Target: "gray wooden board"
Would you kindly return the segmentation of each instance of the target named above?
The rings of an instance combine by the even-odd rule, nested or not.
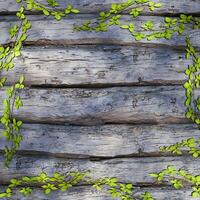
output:
[[[65,172],[72,170],[91,170],[92,178],[111,177],[118,177],[120,181],[136,184],[148,184],[154,186],[154,180],[147,175],[151,172],[161,170],[168,165],[174,165],[178,168],[184,168],[195,174],[199,174],[199,160],[188,156],[172,157],[160,155],[159,146],[172,144],[188,137],[199,138],[199,131],[195,126],[188,124],[169,124],[189,122],[184,117],[185,109],[184,102],[185,98],[184,90],[181,86],[145,87],[121,87],[82,89],[77,88],[71,89],[45,88],[26,89],[21,93],[24,103],[24,107],[14,114],[25,122],[36,122],[36,124],[25,124],[23,128],[24,140],[20,149],[20,153],[13,161],[9,169],[3,168],[3,156],[0,154],[0,184],[7,184],[10,178],[26,175],[36,175],[43,170],[50,174],[56,171]],[[133,85],[182,84],[185,79],[184,70],[189,63],[184,57],[184,51],[180,50],[185,44],[185,35],[189,35],[194,45],[200,48],[200,30],[187,31],[184,36],[174,36],[172,40],[161,40],[136,42],[127,31],[113,27],[106,33],[98,33],[76,32],[72,30],[74,24],[81,24],[86,20],[96,18],[97,14],[80,14],[66,18],[59,22],[53,19],[40,16],[28,16],[33,26],[26,44],[32,44],[30,48],[23,48],[22,57],[15,60],[16,68],[8,74],[9,84],[13,83],[20,73],[25,73],[27,86],[36,85],[67,86],[90,86]],[[102,200],[111,198],[105,193],[97,193],[88,186],[82,186],[65,193],[56,193],[46,198],[38,188],[30,199],[60,199],[70,199],[74,200],[85,199],[92,200],[97,199]],[[200,14],[200,7],[199,0],[171,0],[162,0],[165,6],[152,13],[145,9],[143,15],[160,15],[186,13]],[[190,200],[190,190],[176,191],[166,187],[147,187],[157,199]],[[84,13],[96,13],[109,7],[112,2],[122,2],[122,0],[106,0],[102,3],[89,0],[79,0],[75,1],[69,0],[68,2],[79,8]],[[16,23],[16,18],[12,16],[1,16],[0,23],[1,34],[0,43],[10,43],[7,32],[11,25]],[[11,0],[6,1],[0,0],[0,13],[7,14],[14,12],[18,9],[15,2]],[[142,16],[135,20],[136,30],[147,20],[154,21],[157,29],[164,17]],[[122,22],[127,24],[133,20],[125,15],[122,18]],[[164,125],[144,125],[144,123],[169,123]],[[5,96],[5,92],[0,90],[0,102]],[[1,152],[6,142],[1,139],[0,146]],[[92,157],[103,157],[108,159],[93,160]],[[17,195],[11,198],[23,200],[22,196]],[[51,123],[66,123],[66,125],[49,125]],[[128,123],[139,123],[143,125],[124,125]],[[63,9],[65,0],[59,0]],[[116,125],[101,125],[106,123],[116,123]],[[67,124],[84,125],[89,126],[71,126]],[[43,47],[48,44],[56,46],[53,47]],[[2,103],[0,103],[0,115],[2,113]],[[138,157],[144,154],[148,157]],[[42,45],[35,48],[34,45]]]
[[[144,14],[157,14],[172,13],[170,14],[179,13],[198,13],[200,12],[200,8],[199,1],[197,0],[170,0],[170,3],[169,0],[154,0],[154,2],[159,2],[163,3],[163,4],[162,8],[157,9],[153,12],[148,11],[148,9],[145,9]],[[71,3],[74,7],[78,8],[81,12],[89,13],[94,12],[98,12],[109,8],[112,3],[121,3],[126,1],[124,0],[107,0],[101,1],[87,0],[75,0],[77,1],[72,0],[68,0],[67,3]],[[11,12],[15,11],[19,9],[19,5],[17,5],[13,0],[9,0],[3,1],[5,0],[0,0],[0,12]],[[60,4],[60,8],[65,8],[66,4],[66,0],[57,0]],[[43,3],[47,1],[43,0],[40,0],[37,2],[41,2]]]
[[[150,47],[134,46],[110,46],[102,45],[98,46],[94,45],[77,45],[79,46],[57,47],[27,47],[23,49],[21,57],[15,59],[15,69],[8,72],[10,73],[4,72],[1,74],[7,76],[7,84],[12,84],[17,81],[20,75],[24,74],[26,78],[25,82],[27,86],[34,85],[49,85],[58,86],[62,85],[66,86],[81,85],[122,85],[161,84],[182,84],[187,78],[184,72],[187,67],[191,62],[185,59],[185,50],[176,50],[171,48],[161,47],[154,48]]]
[[[22,132],[24,139],[21,144],[20,151],[23,153],[36,154],[40,155],[44,154],[62,157],[80,158],[99,157],[103,157],[107,158],[109,157],[126,156],[137,155],[139,156],[144,154],[149,156],[156,155],[161,155],[159,148],[161,146],[173,144],[182,140],[192,137],[199,139],[200,131],[194,126],[190,124],[172,125],[155,125],[151,126],[147,125],[136,125],[132,126],[120,125],[88,126],[70,126],[52,125],[30,124],[25,124],[23,127]],[[8,143],[4,140],[0,140],[0,144],[1,150]],[[0,132],[4,132],[1,128]]]
[[[15,116],[16,116],[25,121],[58,123],[81,124],[88,125],[111,123],[180,123],[189,122],[185,118],[185,113],[186,109],[184,105],[185,97],[185,90],[180,86],[171,86],[153,87],[147,86],[149,87],[117,87],[101,89],[81,89],[77,88],[73,89],[24,89],[21,94],[24,105],[19,111],[15,112]],[[5,97],[5,92],[1,90],[0,93],[0,103]],[[3,110],[1,102],[0,106],[1,114]]]
[[[162,39],[150,41],[144,39],[140,42],[136,42],[131,34],[127,30],[114,26],[109,28],[109,31],[105,32],[82,32],[73,31],[73,25],[79,25],[88,20],[94,19],[97,15],[88,14],[86,15],[81,15],[71,16],[60,21],[56,21],[50,17],[36,16],[31,16],[27,17],[32,21],[32,28],[29,32],[27,42],[34,44],[59,44],[63,45],[74,44],[124,44],[122,45],[139,44],[144,43],[150,45],[160,45],[185,46],[185,41],[186,35],[190,37],[192,43],[196,46],[200,47],[200,32],[198,29],[192,30],[187,30],[184,34],[180,36],[174,35],[171,40]],[[16,18],[11,16],[5,16],[1,18],[0,25],[1,32],[0,39],[0,43],[6,43],[10,42],[8,31],[12,24],[16,24]],[[155,30],[160,30],[160,26],[164,19],[163,17],[151,16],[142,16],[134,20],[136,30],[141,30],[141,25],[145,22],[149,20],[153,21],[155,25]],[[122,24],[128,24],[133,21],[130,17],[124,16],[122,18]],[[151,32],[145,32],[148,34]]]
[[[31,176],[38,175],[41,171],[45,171],[47,174],[52,175],[55,171],[62,173],[79,170],[82,171],[86,171],[90,170],[90,175],[93,179],[97,179],[103,177],[117,177],[120,182],[127,182],[135,184],[148,184],[153,185],[156,181],[151,177],[149,175],[149,173],[161,171],[169,165],[173,166],[177,169],[182,168],[195,175],[199,175],[199,166],[200,162],[199,159],[192,158],[191,156],[173,157],[146,157],[120,158],[96,161],[92,160],[82,159],[71,159],[50,157],[45,155],[43,156],[18,156],[14,159],[9,168],[5,168],[3,165],[3,158],[4,157],[0,156],[0,183],[3,184],[7,183],[11,178],[15,178],[23,176]]]
[[[74,188],[70,189],[64,193],[59,191],[55,191],[51,193],[51,194],[47,196],[43,194],[42,190],[38,189],[39,188],[34,188],[34,190],[30,197],[24,197],[20,194],[15,191],[13,197],[9,198],[11,200],[36,200],[34,199],[41,200],[58,200],[56,199],[63,200],[106,200],[113,200],[110,195],[106,192],[106,190],[101,191],[97,191],[90,186],[77,186]],[[146,191],[150,192],[155,199],[160,200],[191,200],[195,199],[190,196],[191,192],[189,189],[181,190],[175,190],[171,188],[165,187],[157,188],[153,188],[149,187],[145,189],[146,188],[141,188],[135,187],[134,190],[134,195],[132,196],[136,197],[142,193],[146,192]],[[5,187],[1,187],[3,192]]]

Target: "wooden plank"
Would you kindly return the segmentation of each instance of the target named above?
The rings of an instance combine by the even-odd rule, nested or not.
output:
[[[143,43],[151,45],[164,45],[181,46],[185,46],[185,39],[186,35],[190,37],[192,43],[196,46],[200,47],[200,33],[198,29],[185,31],[185,34],[180,36],[174,35],[172,39],[168,40],[164,39],[150,41],[144,40],[140,42],[136,42],[131,34],[127,30],[119,28],[115,26],[110,28],[108,32],[98,32],[100,33],[92,32],[91,33],[85,32],[77,32],[73,31],[73,24],[79,25],[88,20],[94,19],[97,15],[76,15],[64,19],[60,21],[56,21],[51,18],[46,18],[42,16],[29,16],[29,18],[32,22],[32,28],[29,33],[29,37],[27,40],[28,43],[41,45],[44,44],[58,44],[62,45],[77,44],[120,44],[124,45],[141,44]],[[0,43],[6,43],[10,42],[8,34],[8,31],[11,25],[17,19],[12,16],[6,16],[1,18],[3,22],[0,25],[1,32],[0,39]],[[164,18],[163,17],[149,16],[142,16],[134,20],[135,24],[136,30],[141,30],[141,25],[148,20],[152,20],[155,24],[155,30],[158,30]],[[126,16],[123,16],[121,22],[127,24],[133,22],[132,19]]]
[[[80,45],[76,46],[70,46],[61,48],[47,47],[33,47],[23,48],[22,56],[15,60],[16,67],[8,73],[6,72],[1,74],[8,76],[8,85],[13,84],[13,82],[17,81],[19,75],[24,74],[26,78],[26,86],[35,85],[68,86],[82,85],[86,86],[91,85],[110,85],[147,85],[151,84],[155,85],[162,84],[182,84],[186,78],[184,71],[191,62],[185,59],[185,51],[177,50],[164,47],[159,47],[155,48],[136,46],[107,46]]]
[[[153,14],[164,14],[171,13],[169,14],[180,13],[199,13],[200,9],[199,2],[198,0],[189,1],[191,0],[170,0],[170,3],[169,0],[154,0],[154,2],[159,2],[163,3],[163,7],[155,10]],[[125,2],[125,0],[105,0],[102,2],[98,2],[91,0],[75,0],[77,1],[72,0],[68,0],[67,3],[71,3],[74,7],[78,8],[81,12],[88,13],[100,12],[100,11],[108,9],[112,3],[118,3]],[[0,0],[0,12],[13,12],[19,9],[19,5],[18,5],[14,2],[12,0],[8,0],[4,1],[5,0]],[[57,0],[60,4],[60,8],[65,8],[66,4],[66,0]],[[144,14],[152,14],[152,12],[148,11],[148,9],[145,9]],[[43,3],[47,1],[43,0],[38,0],[38,2],[42,2]]]
[[[133,87],[123,87],[100,89],[81,89],[77,88],[73,89],[26,89],[21,92],[21,94],[24,105],[20,110],[15,113],[15,115],[24,121],[35,122],[80,124],[89,125],[109,123],[184,123],[189,121],[185,119],[184,113],[186,109],[184,105],[185,97],[185,92],[183,88],[179,86],[173,87],[141,87],[137,88]],[[1,103],[5,97],[5,92],[1,90],[0,93],[0,101]],[[2,102],[0,108],[0,112],[2,113]]]
[[[15,200],[36,200],[34,199],[41,200],[53,200],[57,199],[62,200],[83,200],[81,199],[88,200],[113,200],[113,199],[106,191],[106,190],[101,191],[97,191],[89,186],[77,186],[74,188],[70,189],[67,191],[63,193],[64,192],[55,191],[50,194],[51,195],[45,196],[44,194],[40,189],[36,188],[34,188],[34,190],[30,197],[24,197],[18,193],[13,195],[14,196],[8,199]],[[191,192],[189,189],[181,190],[175,190],[171,188],[167,187],[155,188],[143,188],[135,187],[134,190],[134,197],[136,197],[141,193],[145,193],[143,192],[149,191],[155,199],[160,200],[192,200],[195,199],[190,196]],[[3,191],[4,187],[2,187]]]
[[[156,156],[160,155],[159,148],[161,146],[169,145],[191,137],[198,139],[200,134],[200,131],[194,126],[190,124],[180,125],[156,125],[158,126],[140,125],[131,126],[119,125],[91,126],[92,127],[82,126],[67,126],[32,124],[25,124],[23,127],[22,133],[24,137],[20,150],[24,153],[43,155],[52,155],[62,157],[80,158],[101,157],[108,158],[122,156],[138,156],[142,155],[149,156]],[[1,138],[0,143],[1,150],[8,143]],[[0,133],[4,130],[0,129]]]
[[[91,177],[94,179],[105,177],[117,177],[120,182],[129,182],[134,184],[153,185],[155,180],[147,174],[154,172],[158,172],[162,170],[169,165],[172,165],[176,167],[176,169],[182,168],[193,174],[199,174],[199,166],[200,162],[199,159],[192,158],[191,156],[171,157],[155,157],[123,158],[93,161],[82,159],[71,159],[57,158],[45,156],[33,156],[18,156],[13,161],[9,168],[5,168],[3,165],[3,159],[0,155],[0,177],[1,175],[0,184],[6,184],[12,178],[16,178],[22,176],[33,176],[38,174],[43,171],[50,175],[56,171],[62,173],[79,170],[82,171],[91,171]]]

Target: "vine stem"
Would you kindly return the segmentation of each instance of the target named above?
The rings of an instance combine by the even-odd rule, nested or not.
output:
[[[41,7],[49,10],[50,11],[56,11],[52,8],[55,8],[46,4],[43,4],[39,2],[36,0],[34,0],[34,4],[35,3]],[[26,2],[26,0],[22,0],[25,2]],[[59,10],[59,9],[58,8],[58,10]]]
[[[112,18],[114,14],[115,15],[122,14],[122,12],[126,10],[127,8],[128,10],[128,7],[129,9],[133,9],[140,8],[141,6],[143,6],[144,7],[148,5],[146,4],[139,6],[133,7],[130,6],[134,5],[136,2],[135,1],[131,3],[128,5],[124,7],[126,8],[122,8],[124,9],[117,12],[118,13],[113,13],[113,14],[107,17],[103,20],[101,21],[104,22]],[[98,23],[98,21],[94,22],[93,21],[93,25]],[[129,8],[129,7],[131,7],[132,8]]]

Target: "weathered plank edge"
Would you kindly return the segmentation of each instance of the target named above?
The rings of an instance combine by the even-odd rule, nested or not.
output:
[[[120,157],[157,156],[162,156],[167,155],[160,152],[159,147],[173,144],[192,137],[199,139],[200,132],[195,125],[190,124],[160,125],[155,125],[151,126],[147,125],[115,125],[93,126],[69,126],[37,124],[24,124],[22,131],[24,138],[21,144],[19,154],[40,155],[44,155],[56,157],[71,158],[80,158],[91,159],[98,158],[104,159]],[[0,141],[0,147],[2,147],[8,143],[2,139]],[[0,132],[4,130],[0,128]]]
[[[143,15],[167,15],[165,14],[176,15],[181,13],[194,14],[199,14],[200,12],[200,7],[198,1],[182,0],[171,0],[170,3],[166,0],[153,0],[156,2],[163,3],[163,5],[161,8],[154,10],[156,11],[150,12],[146,7],[144,11],[143,10]],[[108,9],[112,3],[121,3],[125,1],[126,0],[107,0],[103,2],[105,3],[98,3],[94,1],[90,0],[84,0],[86,1],[78,0],[74,2],[73,0],[68,0],[67,2],[70,3],[81,11],[81,13],[96,13],[101,11],[108,10]],[[0,14],[12,14],[12,13],[17,11],[19,7],[13,0],[0,0],[0,5],[4,5],[0,7]],[[60,3],[60,8],[64,9],[66,5],[66,1],[60,0],[57,1]],[[46,2],[43,0],[39,0],[39,2]]]
[[[38,174],[43,171],[50,175],[51,175],[56,171],[61,173],[65,173],[69,171],[86,171],[90,170],[90,174],[93,179],[96,179],[104,177],[118,177],[119,181],[124,182],[129,182],[135,185],[141,184],[142,185],[149,185],[153,184],[155,180],[149,176],[149,173],[158,172],[163,169],[169,165],[175,166],[176,170],[177,169],[181,168],[186,170],[190,173],[199,174],[199,160],[191,157],[192,156],[172,157],[163,157],[129,158],[120,158],[105,160],[93,161],[78,159],[53,158],[45,156],[17,156],[13,161],[8,169],[3,167],[3,158],[4,157],[0,156],[0,164],[1,168],[0,173],[1,177],[0,184],[7,184],[11,178],[15,178],[23,176],[33,176]]]
[[[28,35],[27,44],[35,44],[39,43],[42,45],[46,44],[58,45],[87,44],[111,44],[132,45],[136,44],[159,45],[179,46],[183,47],[186,46],[185,41],[186,35],[189,35],[193,44],[198,47],[200,46],[200,41],[199,39],[200,33],[197,29],[193,30],[188,30],[182,35],[178,36],[174,35],[171,40],[165,40],[167,39],[149,41],[145,39],[140,41],[141,42],[136,42],[131,34],[127,30],[121,29],[117,27],[112,27],[106,32],[101,33],[85,32],[78,32],[74,33],[73,28],[74,23],[77,25],[82,23],[87,20],[93,19],[96,15],[82,15],[78,15],[69,17],[58,22],[53,20],[52,18],[48,18],[40,16],[28,16],[32,22],[32,28]],[[9,43],[10,39],[7,33],[10,26],[13,22],[17,20],[15,17],[6,16],[2,19],[3,21],[0,25],[2,32],[0,36],[0,41],[2,44]],[[164,19],[163,17],[147,16],[139,16],[135,21],[136,29],[140,30],[141,24],[148,20],[151,20],[155,22],[155,30],[159,27]],[[121,21],[126,23],[133,22],[129,17],[123,16]],[[59,30],[59,35],[54,33]],[[43,30],[45,26],[45,31]]]
[[[25,82],[26,86],[57,87],[100,87],[123,86],[162,85],[177,85],[183,84],[186,79],[186,76],[184,72],[186,68],[191,62],[185,58],[185,52],[168,48],[166,54],[166,47],[157,47],[157,48],[133,46],[126,47],[117,45],[118,46],[112,46],[102,45],[98,46],[94,45],[79,45],[60,48],[50,47],[25,47],[20,58],[15,59],[15,68],[8,73],[3,71],[2,76],[8,76],[7,85],[10,85],[17,81],[19,74],[24,74],[26,78]]]
[[[15,112],[15,116],[25,122],[44,123],[83,125],[92,125],[112,123],[131,123],[135,124],[140,123],[152,124],[163,123],[187,123],[190,121],[185,118],[185,113],[186,109],[184,105],[185,97],[185,92],[183,88],[179,86],[168,86],[152,87],[149,86],[145,87],[117,87],[101,89],[81,89],[77,88],[71,89],[25,89],[20,92],[24,105],[20,110]],[[0,90],[0,102],[5,98],[5,91]],[[3,105],[0,103],[1,110]]]

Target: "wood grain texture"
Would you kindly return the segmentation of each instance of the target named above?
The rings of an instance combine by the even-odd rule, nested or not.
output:
[[[97,17],[97,15],[79,15],[71,16],[60,21],[56,21],[50,17],[36,16],[31,16],[27,17],[32,21],[32,28],[28,34],[29,36],[26,43],[37,44],[58,44],[62,45],[77,44],[119,44],[126,45],[137,44],[160,45],[171,45],[175,47],[178,46],[185,46],[185,41],[186,35],[190,37],[193,44],[198,47],[200,46],[200,33],[198,29],[192,30],[187,30],[183,35],[179,36],[175,35],[169,40],[163,39],[148,41],[145,39],[139,42],[136,42],[131,34],[127,30],[121,29],[115,26],[110,28],[108,32],[98,32],[100,33],[92,32],[91,33],[80,31],[82,32],[73,31],[73,25],[80,25],[87,20],[91,20]],[[17,19],[14,17],[8,16],[4,16],[1,20],[0,26],[1,32],[0,39],[0,43],[6,43],[10,42],[8,34],[8,31],[11,26],[11,24],[15,24]],[[155,16],[142,16],[134,20],[136,30],[141,30],[141,25],[145,22],[149,20],[153,21],[155,25],[155,30],[160,30],[159,26],[160,27],[164,18]],[[122,24],[128,24],[132,22],[132,18],[126,16],[122,16]]]
[[[85,171],[91,170],[91,178],[96,179],[103,177],[117,177],[120,182],[129,182],[134,184],[153,185],[155,180],[147,174],[154,172],[158,172],[162,170],[169,165],[173,165],[177,169],[182,168],[194,174],[199,174],[199,166],[200,162],[199,159],[192,158],[191,156],[173,157],[160,157],[120,158],[112,159],[97,161],[93,161],[82,159],[75,159],[55,158],[47,156],[18,156],[13,161],[9,169],[3,167],[3,159],[0,155],[0,183],[3,184],[7,183],[12,178],[16,178],[22,176],[34,176],[43,171],[50,175],[55,172],[59,172],[64,173],[70,171],[78,171],[76,170]]]
[[[159,151],[159,147],[162,146],[173,144],[182,140],[192,137],[199,139],[200,131],[194,126],[190,124],[186,125],[158,125],[154,126],[144,125],[137,125],[133,126],[119,125],[91,126],[92,127],[82,126],[65,126],[51,125],[29,124],[25,124],[23,127],[22,132],[24,139],[19,150],[24,153],[43,155],[51,155],[59,157],[79,158],[102,157],[106,158],[124,156],[143,156],[141,155],[150,156],[158,156],[162,154]],[[1,148],[8,143],[4,140],[0,140],[0,146]],[[4,131],[1,128],[0,131]]]
[[[86,20],[96,18],[99,11],[107,9],[114,2],[119,3],[123,0],[104,0],[103,3],[89,0],[69,0],[74,6],[80,9],[83,14],[68,17],[59,22],[51,18],[46,18],[40,15],[28,16],[33,26],[26,44],[32,46],[23,48],[22,57],[15,60],[16,68],[8,74],[9,84],[13,83],[21,73],[26,74],[26,86],[32,86],[85,87],[94,87],[90,89],[81,89],[77,88],[71,89],[45,88],[25,89],[21,94],[25,106],[14,114],[25,122],[33,122],[37,124],[25,124],[23,130],[24,140],[18,154],[11,164],[10,169],[5,169],[3,165],[2,146],[7,144],[4,140],[0,140],[0,184],[8,184],[10,179],[16,177],[36,175],[43,170],[50,174],[56,171],[61,172],[76,170],[84,171],[89,169],[93,178],[110,177],[116,177],[123,182],[130,182],[136,185],[146,186],[157,200],[190,200],[190,190],[175,191],[167,187],[158,187],[152,178],[147,175],[151,172],[158,172],[168,165],[173,165],[177,168],[183,168],[194,174],[199,174],[199,160],[186,155],[178,157],[165,156],[159,152],[159,146],[168,145],[189,137],[199,138],[200,131],[194,126],[186,123],[184,102],[185,98],[184,90],[181,86],[145,87],[126,87],[94,88],[98,86],[128,86],[182,84],[186,78],[183,72],[189,63],[184,57],[185,36],[189,35],[193,44],[200,48],[200,34],[199,30],[188,31],[182,36],[175,35],[172,40],[161,40],[136,42],[127,31],[113,27],[106,33],[76,32],[72,30],[74,24],[81,24]],[[88,186],[80,186],[66,193],[57,192],[46,198],[38,188],[29,199],[48,200],[64,200],[68,199],[73,200],[112,200],[107,193],[98,193]],[[200,14],[200,7],[199,0],[155,0],[165,4],[163,8],[158,9],[153,13],[145,9],[142,15],[177,15],[181,13],[187,13]],[[0,43],[10,43],[7,30],[18,21],[14,16],[1,16],[0,23]],[[0,14],[13,14],[18,9],[14,0],[0,0]],[[138,30],[142,23],[152,19],[156,25],[157,30],[164,17],[152,16],[142,16],[135,20],[135,25]],[[127,24],[133,20],[124,15],[122,21]],[[22,196],[16,195],[10,199],[25,200]],[[5,92],[0,90],[0,102],[5,96]],[[62,8],[67,3],[63,0],[58,0]],[[0,114],[3,110],[2,103],[0,103]],[[137,188],[138,193],[145,190]],[[141,125],[126,125],[138,123]],[[72,126],[67,124],[86,126]],[[51,47],[45,47],[48,43]],[[102,125],[111,123],[114,125]],[[159,124],[168,123],[164,125]]]
[[[21,92],[21,94],[24,105],[20,110],[15,113],[15,115],[24,121],[59,123],[80,124],[89,125],[111,123],[180,123],[189,122],[185,118],[185,108],[184,104],[185,98],[184,89],[180,86],[173,87],[169,86],[170,87],[121,87],[101,89],[26,89]],[[1,90],[0,93],[0,103],[5,97],[5,92]],[[0,105],[1,114],[2,112],[2,102]]]
[[[127,85],[136,85],[181,84],[186,80],[186,76],[184,72],[186,68],[191,62],[185,59],[185,51],[162,47],[155,48],[138,46],[110,46],[102,45],[98,46],[94,45],[77,45],[79,46],[57,47],[59,48],[49,47],[26,47],[22,52],[22,56],[15,60],[16,67],[8,73],[6,72],[1,74],[8,77],[7,85],[13,84],[18,78],[20,74],[24,74],[26,78],[25,82],[27,86],[36,85],[67,86],[88,86],[92,85],[96,86]]]
[[[170,3],[169,0],[154,0],[154,2],[159,2],[163,3],[163,7],[155,10],[153,13],[145,9],[144,14],[164,14],[168,13],[172,14],[183,13],[199,13],[200,11],[199,1],[197,0],[191,0],[193,1],[187,0],[170,0]],[[68,0],[67,3],[71,3],[74,7],[78,8],[81,12],[90,13],[99,12],[103,10],[108,9],[112,3],[121,3],[126,1],[124,0],[104,0],[103,2],[90,0],[75,0],[77,1],[72,0]],[[13,12],[17,10],[18,10],[19,6],[13,0],[9,0],[3,1],[5,0],[0,0],[0,12]],[[66,0],[57,0],[60,4],[60,8],[65,8],[66,4]],[[46,3],[46,1],[44,0],[38,0],[38,2]]]
[[[113,200],[109,194],[105,191],[95,191],[97,190],[91,188],[91,186],[76,186],[76,188],[69,189],[67,192],[59,192],[55,191],[49,195],[47,196],[43,194],[43,192],[39,189],[35,188],[32,195],[30,197],[26,198],[19,194],[19,193],[8,199],[13,200],[36,200],[34,199],[41,200],[71,200]],[[195,199],[190,196],[191,192],[189,189],[183,190],[175,190],[167,187],[155,188],[144,188],[134,187],[134,191],[135,191],[133,196],[136,197],[140,194],[145,192],[148,191],[151,193],[153,197],[159,200],[191,200]],[[0,187],[3,191],[4,187]]]

